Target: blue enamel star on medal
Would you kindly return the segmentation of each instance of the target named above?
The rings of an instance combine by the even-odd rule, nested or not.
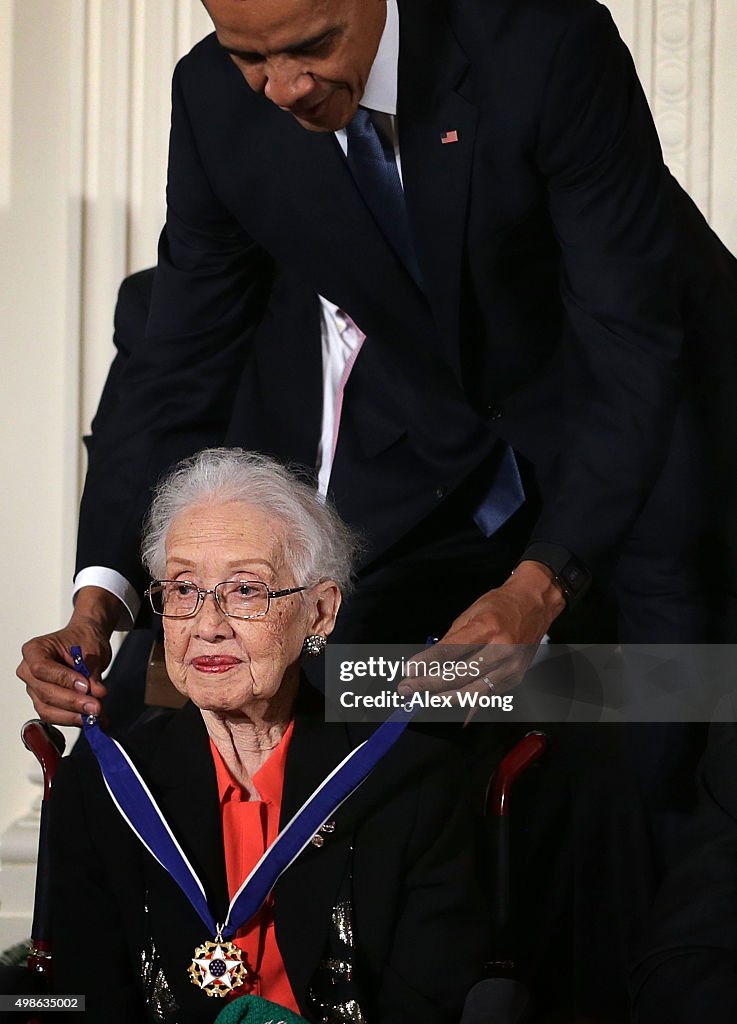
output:
[[[248,969],[243,961],[243,953],[233,942],[225,941],[219,933],[213,941],[207,941],[196,948],[192,962],[188,969],[191,982],[211,996],[225,996],[234,989],[240,987],[248,980],[253,980],[254,972]]]

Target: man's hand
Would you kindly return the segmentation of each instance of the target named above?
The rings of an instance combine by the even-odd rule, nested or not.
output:
[[[409,695],[416,690],[432,689],[438,692],[455,691],[489,693],[491,688],[496,694],[508,691],[519,683],[535,657],[538,646],[554,620],[565,608],[565,599],[550,570],[542,564],[532,561],[523,561],[503,585],[483,595],[458,617],[437,645],[413,657],[412,662],[442,660],[482,661],[482,677],[469,683],[468,676],[458,678],[459,685],[421,674],[404,679],[397,689],[402,695]]]
[[[59,725],[81,725],[80,714],[101,714],[101,701],[107,691],[101,680],[102,673],[111,660],[110,637],[118,621],[122,606],[118,599],[108,592],[96,587],[84,587],[79,591],[74,611],[68,624],[58,631],[29,640],[22,647],[23,660],[16,671],[17,676],[22,680],[38,714],[44,721]],[[73,668],[70,650],[72,645],[80,645],[91,676],[89,681]]]

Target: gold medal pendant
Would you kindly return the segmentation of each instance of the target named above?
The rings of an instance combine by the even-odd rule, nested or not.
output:
[[[196,948],[192,962],[188,969],[192,983],[206,992],[208,996],[221,998],[227,996],[230,992],[244,984],[250,972],[243,961],[243,953],[233,942],[223,941],[219,931],[214,942],[208,941]]]

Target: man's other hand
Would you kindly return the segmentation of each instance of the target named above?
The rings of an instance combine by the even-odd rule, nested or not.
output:
[[[398,685],[398,692],[407,696],[418,689],[432,689],[436,692],[454,691],[489,693],[491,683],[494,693],[503,693],[518,685],[534,659],[539,645],[554,620],[565,608],[565,599],[549,568],[533,561],[523,561],[503,585],[484,594],[456,618],[449,630],[436,645],[413,657],[412,662],[439,660],[481,661],[483,665],[481,677],[471,682],[460,676],[456,683],[422,674],[406,678]]]
[[[38,714],[44,721],[59,725],[81,725],[80,714],[100,715],[102,708],[101,702],[107,691],[100,678],[111,659],[110,637],[119,619],[122,607],[118,599],[108,592],[96,587],[84,587],[78,593],[74,611],[68,624],[60,630],[27,641],[22,648],[23,659],[16,671],[17,676],[22,680]],[[80,647],[90,674],[89,680],[73,668],[70,650],[74,644]]]

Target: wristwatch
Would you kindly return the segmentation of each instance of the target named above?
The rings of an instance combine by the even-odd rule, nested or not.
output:
[[[519,562],[531,560],[547,566],[553,574],[554,580],[560,588],[565,599],[567,608],[573,607],[584,596],[590,585],[592,578],[591,574],[583,563],[567,549],[559,545],[542,542],[533,541],[526,549]]]

